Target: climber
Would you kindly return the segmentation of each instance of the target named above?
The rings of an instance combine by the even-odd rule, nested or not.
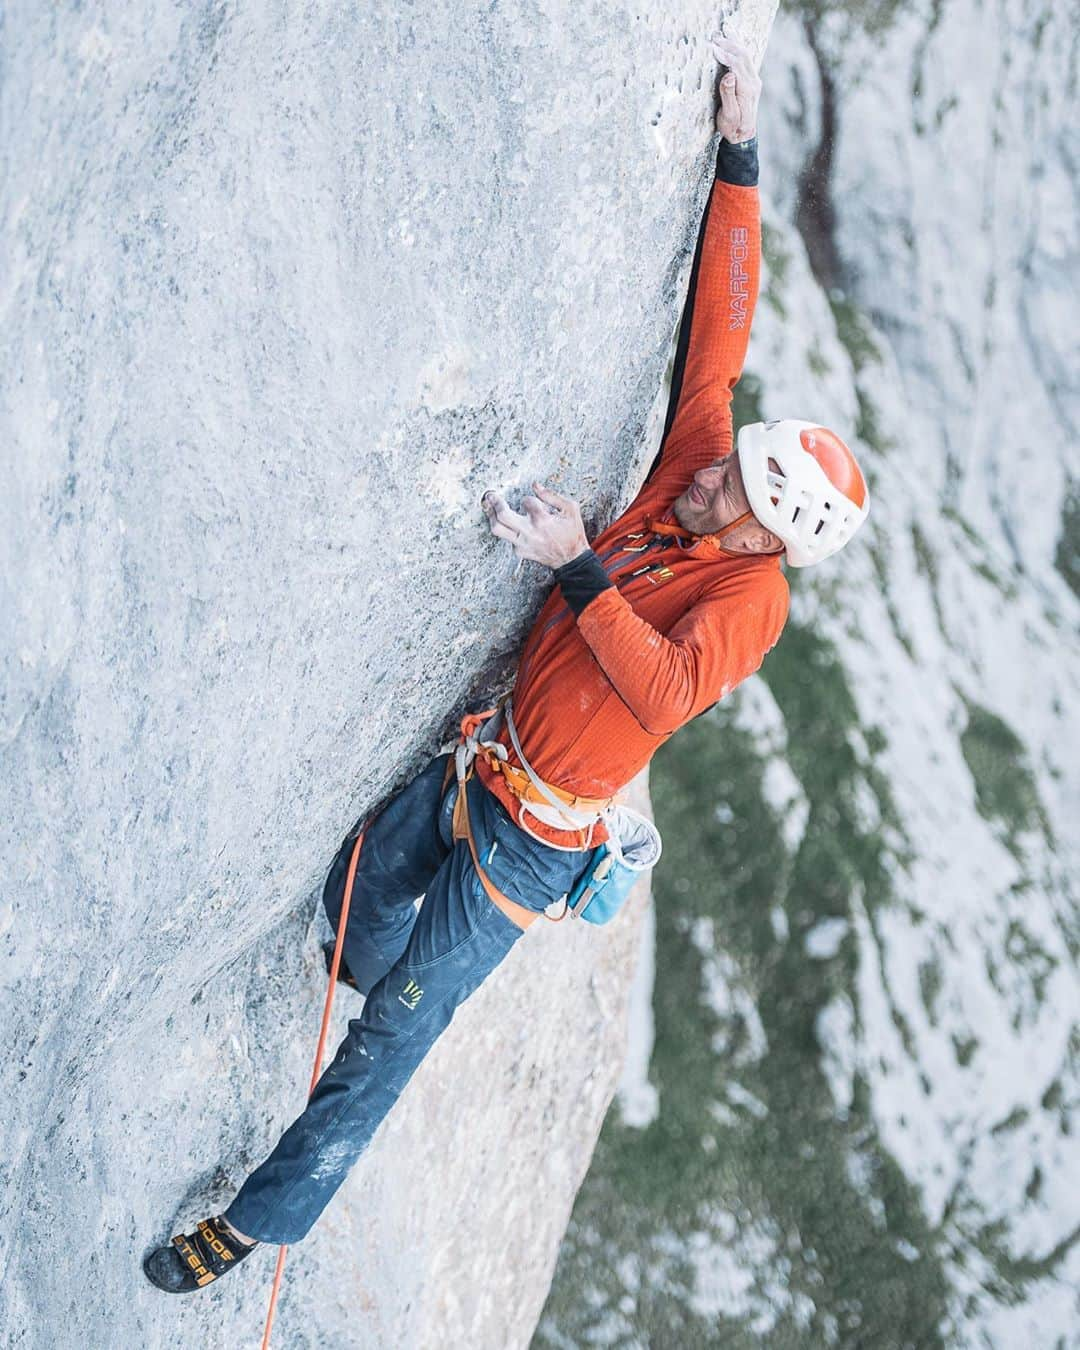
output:
[[[513,720],[476,760],[473,776],[452,781],[448,755],[439,756],[380,813],[364,834],[343,942],[343,978],[367,998],[302,1113],[224,1211],[146,1257],[145,1273],[159,1288],[178,1293],[208,1286],[262,1243],[292,1244],[306,1235],[456,1009],[506,956],[532,921],[576,886],[604,837],[609,803],[679,727],[717,702],[755,670],[781,633],[789,607],[782,565],[812,565],[842,547],[867,516],[867,485],[841,438],[810,421],[782,420],[743,426],[732,447],[731,391],[742,371],[757,292],[760,251],[756,119],[761,84],[746,46],[720,34],[712,42],[722,65],[716,171],[694,260],[660,452],[636,500],[589,545],[577,504],[537,483],[517,513],[497,490],[481,500],[494,536],[510,542],[518,556],[553,568],[556,583],[525,644],[512,693]],[[322,898],[331,924],[337,927],[355,829],[330,868]]]

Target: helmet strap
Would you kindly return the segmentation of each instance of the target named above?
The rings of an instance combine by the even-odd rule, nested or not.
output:
[[[729,556],[740,557],[746,556],[745,552],[725,548],[722,541],[731,532],[750,520],[756,519],[752,510],[748,509],[735,520],[724,526],[722,530],[714,533],[711,537],[718,548]]]
[[[691,540],[701,537],[677,524],[664,522],[656,519],[650,514],[646,514],[644,521],[646,530],[663,536],[686,540]]]
[[[687,541],[703,538],[709,538],[719,551],[730,557],[743,558],[751,555],[745,552],[725,548],[721,541],[727,534],[750,520],[757,520],[753,512],[749,509],[720,530],[707,536],[700,536],[676,524],[670,524],[655,519],[650,515],[644,516],[645,529],[654,533]],[[775,556],[784,552],[783,545],[780,549],[770,552],[767,556]]]

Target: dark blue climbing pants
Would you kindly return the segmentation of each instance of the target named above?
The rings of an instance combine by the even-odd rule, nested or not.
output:
[[[268,1158],[250,1175],[225,1215],[242,1233],[264,1242],[294,1244],[309,1231],[455,1011],[507,954],[523,932],[492,903],[477,876],[466,841],[453,842],[450,822],[457,784],[442,792],[447,756],[438,757],[370,825],[361,848],[342,957],[367,999],[301,1115],[288,1128]],[[480,862],[494,885],[517,903],[538,911],[570,890],[587,864],[590,853],[561,851],[541,844],[514,824],[502,806],[474,776],[468,784],[470,814]],[[353,842],[348,838],[331,867],[322,900],[336,930]],[[446,1103],[446,1111],[469,1111],[468,1102]],[[423,893],[425,898],[418,913],[413,902]]]

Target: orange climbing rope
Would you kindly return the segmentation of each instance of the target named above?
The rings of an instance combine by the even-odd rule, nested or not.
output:
[[[322,1063],[332,1010],[349,910],[358,860],[364,833],[361,829],[352,850],[343,896],[321,1025],[312,1074],[308,1090],[309,1100],[321,1075]],[[279,1250],[261,1346],[261,1350],[268,1350],[288,1246],[282,1245]]]

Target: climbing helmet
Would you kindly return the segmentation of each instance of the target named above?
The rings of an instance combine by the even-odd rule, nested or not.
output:
[[[750,507],[758,521],[784,542],[788,564],[800,568],[817,562],[842,549],[869,514],[869,495],[865,479],[850,449],[833,431],[805,420],[783,419],[744,425],[737,434],[737,450],[741,472]]]

